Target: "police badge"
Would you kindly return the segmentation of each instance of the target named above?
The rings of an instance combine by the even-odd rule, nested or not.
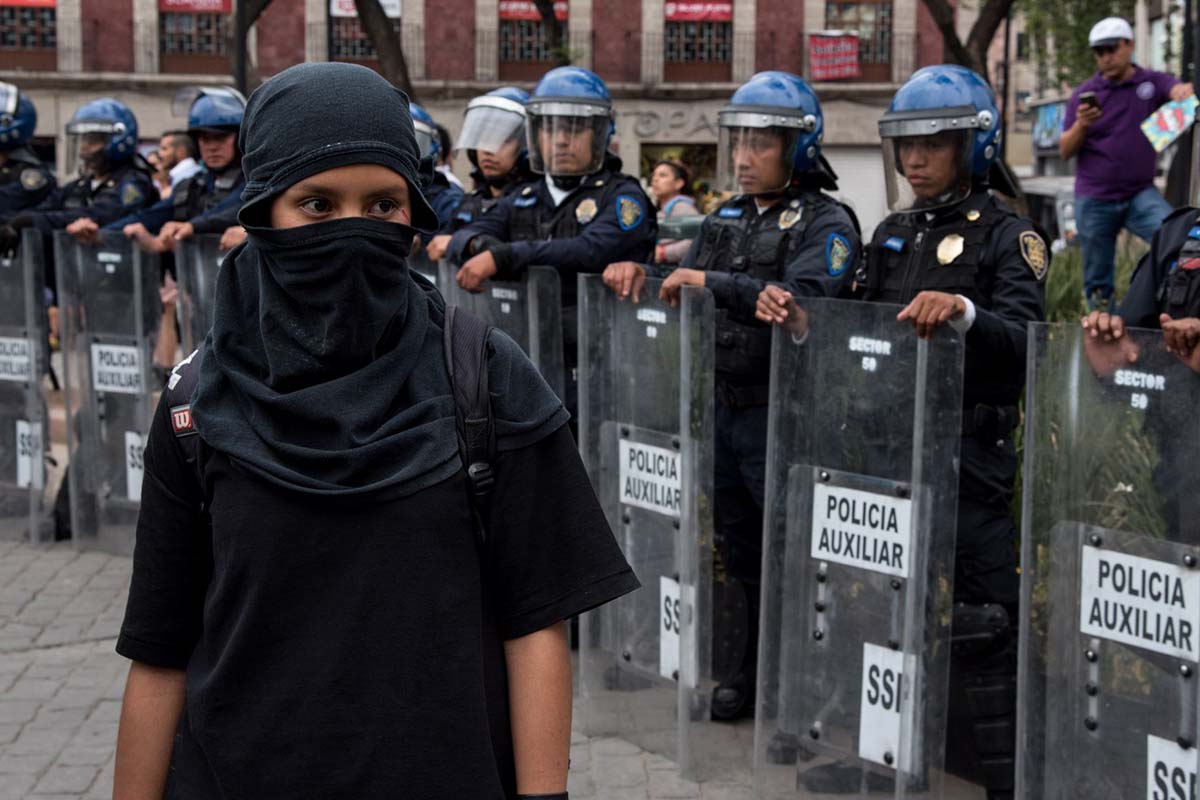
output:
[[[37,191],[46,186],[47,180],[45,176],[40,170],[33,168],[26,168],[21,173],[19,177],[20,183],[23,189],[30,192]]]
[[[788,208],[782,212],[777,223],[780,230],[788,230],[800,220],[801,216],[801,209],[793,208]]]
[[[1018,237],[1022,256],[1038,281],[1043,281],[1049,265],[1049,260],[1044,240],[1036,233],[1032,231],[1025,231]]]
[[[963,252],[964,246],[964,238],[958,234],[949,234],[941,240],[937,246],[936,254],[939,264],[946,265],[951,263]]]
[[[595,217],[598,209],[595,200],[591,198],[586,198],[579,203],[574,211],[578,224],[587,224]]]

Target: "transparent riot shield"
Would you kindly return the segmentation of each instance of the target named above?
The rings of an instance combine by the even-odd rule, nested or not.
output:
[[[144,253],[119,234],[105,234],[98,247],[83,246],[62,232],[55,235],[55,254],[58,266],[67,412],[72,537],[78,547],[131,554],[141,494],[144,445],[160,387],[154,376],[152,357],[162,309],[159,292],[160,270],[158,258]]]
[[[48,436],[46,403],[41,392],[42,379],[47,367],[46,311],[43,296],[44,278],[42,237],[38,231],[26,230],[13,258],[0,258],[0,540],[39,541],[47,537],[49,531],[43,532],[44,513],[47,509],[46,496],[45,451]]]
[[[459,288],[455,279],[457,267],[443,259],[438,265],[437,285],[448,303],[467,309],[509,335],[529,356],[558,397],[564,398],[563,320],[561,284],[557,270],[547,267],[531,267],[520,280],[513,282],[487,281],[481,293],[470,293]]]
[[[185,356],[202,346],[212,325],[217,273],[225,255],[219,248],[220,237],[215,235],[201,235],[180,241],[176,246],[175,259],[178,292],[177,305],[181,334],[180,349]]]
[[[1195,478],[1200,448],[1200,374],[1165,349],[1160,331],[1131,330],[1117,343],[1104,343],[1072,324],[1030,326],[1023,493],[1021,662],[1019,681],[1017,797],[1185,800],[1196,796],[1200,653],[1200,498]]]
[[[944,763],[957,487],[957,461],[961,431],[963,347],[958,335],[944,326],[928,341],[917,339],[910,324],[895,321],[900,306],[823,299],[802,301],[786,327],[775,328],[772,352],[765,505],[763,578],[754,764],[757,798],[846,796],[959,797],[945,792]]]
[[[423,248],[415,254],[409,257],[408,262],[411,270],[425,279],[431,284],[441,289],[439,282],[439,265],[430,260]]]
[[[646,281],[639,304],[619,300],[597,275],[579,276],[579,433],[581,453],[614,533],[643,587],[584,616],[580,624],[581,721],[590,735],[615,735],[677,761],[689,778],[699,771],[690,751],[692,713],[707,715],[706,675],[711,653],[713,348],[714,314],[712,296],[702,289],[685,289],[679,309],[657,299],[660,281]]]

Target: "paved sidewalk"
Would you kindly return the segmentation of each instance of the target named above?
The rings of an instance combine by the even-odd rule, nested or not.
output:
[[[111,798],[113,759],[120,704],[128,662],[112,650],[123,614],[131,567],[130,559],[95,553],[78,553],[66,545],[39,547],[0,541],[0,800],[26,799]],[[681,780],[673,763],[618,739],[593,739],[574,733],[569,790],[573,800],[749,800],[748,782],[712,782],[699,786]]]

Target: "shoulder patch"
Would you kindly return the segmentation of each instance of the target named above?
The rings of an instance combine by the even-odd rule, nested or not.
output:
[[[905,241],[899,237],[895,236],[890,236],[883,242],[882,246],[887,249],[897,253],[903,252]]]
[[[827,239],[825,251],[827,270],[830,276],[838,276],[845,272],[850,260],[851,252],[851,247],[847,238],[839,233],[830,233]]]
[[[23,170],[20,174],[19,178],[22,188],[30,192],[37,191],[45,187],[48,181],[44,173],[39,169],[30,167]]]
[[[121,201],[123,205],[127,206],[139,204],[143,201],[144,195],[140,187],[135,182],[128,182],[121,188]]]
[[[1048,269],[1049,261],[1045,243],[1041,237],[1033,231],[1024,231],[1019,237],[1021,255],[1034,274],[1037,281],[1042,281]]]
[[[642,204],[633,196],[621,194],[617,196],[617,211],[621,229],[627,231],[631,230],[639,225],[644,218],[645,214]]]
[[[190,404],[185,404],[170,407],[170,415],[173,433],[178,437],[182,437],[197,434],[190,409]]]
[[[538,199],[536,195],[522,193],[522,196],[516,198],[513,203],[514,207],[521,208],[528,208],[536,205]]]
[[[718,211],[718,216],[722,218],[738,218],[743,217],[744,209],[740,207],[734,207],[729,206],[723,207]]]

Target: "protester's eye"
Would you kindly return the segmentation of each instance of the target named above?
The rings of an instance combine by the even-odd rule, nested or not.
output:
[[[391,198],[386,198],[375,201],[370,208],[368,213],[373,216],[388,217],[392,215],[401,208],[400,204]]]
[[[313,215],[321,215],[329,213],[333,208],[327,199],[319,197],[313,197],[305,200],[299,204],[299,208],[306,213]]]

